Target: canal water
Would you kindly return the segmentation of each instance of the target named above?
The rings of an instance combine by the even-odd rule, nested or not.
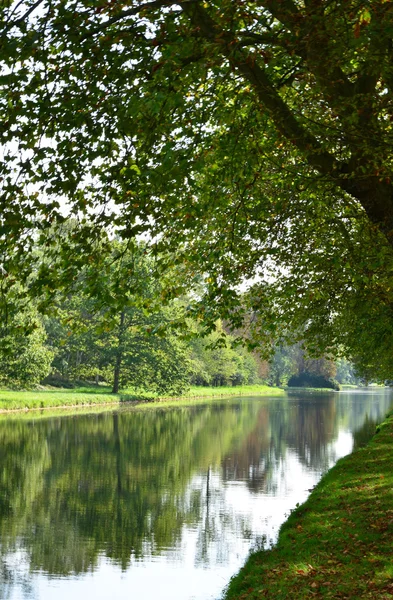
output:
[[[296,504],[304,501],[323,473],[340,458],[366,442],[393,402],[390,392],[379,389],[315,395],[291,395],[281,398],[232,398],[189,407],[128,409],[96,414],[79,414],[61,417],[29,416],[0,419],[0,595],[2,599],[55,600],[108,600],[211,600],[220,598],[230,578],[244,563],[251,549],[269,546],[275,542],[279,527]]]

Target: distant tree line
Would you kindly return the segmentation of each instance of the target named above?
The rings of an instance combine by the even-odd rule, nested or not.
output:
[[[277,345],[273,355],[269,363],[269,373],[268,380],[271,385],[281,386],[298,387],[329,388],[338,390],[341,384],[362,385],[368,381],[358,373],[354,365],[349,360],[344,357],[337,358],[331,357],[309,357],[301,343],[297,343],[291,346],[281,345]]]
[[[234,345],[234,337],[225,332],[220,319],[210,333],[203,332],[197,320],[187,316],[188,295],[175,299],[165,298],[165,279],[157,272],[154,258],[147,253],[143,245],[129,244],[116,240],[106,241],[112,247],[104,252],[100,265],[84,266],[75,274],[66,294],[54,291],[50,306],[42,308],[39,298],[32,300],[16,281],[10,281],[1,299],[8,311],[7,319],[3,322],[0,333],[0,385],[27,387],[42,382],[56,385],[71,386],[80,381],[111,384],[114,393],[127,386],[163,393],[180,394],[191,385],[222,386],[258,383],[266,372],[263,361],[240,345]],[[43,255],[40,262],[47,263],[48,272],[52,270],[51,258]],[[72,224],[68,224],[63,234],[72,237]],[[34,287],[34,274],[30,285]]]
[[[261,383],[277,386],[289,385],[337,388],[339,383],[354,383],[358,381],[351,364],[343,358],[336,362],[331,358],[309,358],[300,342],[291,346],[277,345],[269,360],[262,359],[256,347],[252,352],[239,342],[239,337],[247,338],[246,332],[230,332],[218,318],[213,329],[202,328],[200,315],[191,315],[192,294],[178,269],[172,269],[170,288],[177,280],[178,288],[175,298],[168,297],[165,276],[157,270],[155,259],[142,244],[106,239],[98,243],[97,254],[106,246],[97,267],[97,256],[90,266],[85,264],[77,271],[70,272],[70,284],[66,294],[54,290],[50,306],[41,306],[39,297],[32,301],[32,294],[24,294],[22,284],[3,277],[0,300],[8,316],[0,326],[0,385],[27,387],[42,382],[54,385],[72,386],[80,382],[108,383],[115,393],[126,386],[161,393],[180,394],[190,386],[232,386]],[[49,255],[41,254],[41,264],[46,265],[49,279],[54,268]],[[58,234],[73,239],[72,221]],[[34,272],[28,285],[35,286]],[[68,267],[66,262],[61,267],[64,272]]]

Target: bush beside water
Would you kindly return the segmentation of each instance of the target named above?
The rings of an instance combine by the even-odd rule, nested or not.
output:
[[[338,391],[340,390],[340,385],[335,379],[331,378],[326,378],[321,375],[317,375],[312,373],[307,372],[303,372],[298,375],[292,375],[288,381],[288,387],[297,387],[326,388]]]

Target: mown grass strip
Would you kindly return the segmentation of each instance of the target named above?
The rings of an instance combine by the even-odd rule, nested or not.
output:
[[[227,386],[223,387],[191,387],[189,391],[185,395],[185,397],[206,397],[229,396],[252,396],[256,395],[267,396],[285,396],[285,391],[281,388],[264,385],[246,385],[242,386],[231,387]]]
[[[124,395],[124,396],[101,393],[94,393],[64,390],[54,392],[50,391],[7,391],[0,391],[0,411],[41,409],[70,406],[84,406],[104,404],[118,404],[122,401],[129,400],[137,400],[132,396]]]
[[[300,387],[285,387],[285,391],[289,393],[293,392],[294,393],[298,394],[300,393],[304,394],[309,393],[313,394],[318,393],[324,394],[329,393],[327,394],[334,393],[338,393],[337,390],[334,390],[330,388],[320,388]]]
[[[150,392],[139,392],[131,389],[122,391],[118,394],[110,394],[110,387],[98,387],[70,389],[26,391],[0,390],[0,412],[6,411],[40,409],[44,409],[60,407],[71,407],[105,405],[109,404],[118,405],[127,402],[153,403],[172,402],[209,398],[231,396],[250,396],[254,395],[275,396],[284,396],[284,391],[278,388],[272,388],[260,385],[261,386],[246,386],[218,388],[193,388],[179,399],[167,396],[159,396]]]
[[[378,434],[374,436],[367,446],[342,459],[324,476],[307,501],[293,512],[281,529],[277,545],[273,549],[254,553],[238,575],[232,579],[225,596],[226,600],[248,600],[265,598],[277,600],[289,600],[312,598],[392,600],[393,593],[393,412],[380,427]]]

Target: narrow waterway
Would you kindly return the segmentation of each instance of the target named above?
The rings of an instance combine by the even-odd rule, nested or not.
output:
[[[282,398],[232,398],[190,407],[121,410],[110,413],[43,418],[26,416],[0,419],[0,595],[2,599],[55,600],[108,600],[210,600],[219,598],[232,575],[238,571],[252,548],[273,545],[280,525],[294,506],[304,501],[323,473],[355,446],[365,443],[392,403],[391,392],[379,389],[312,395],[292,395]]]

